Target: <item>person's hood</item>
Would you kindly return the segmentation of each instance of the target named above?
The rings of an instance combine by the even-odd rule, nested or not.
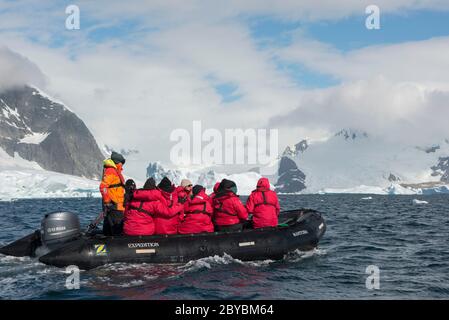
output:
[[[143,187],[143,189],[150,190],[156,189],[156,183],[154,179],[154,178],[151,177],[147,179]]]
[[[213,192],[216,193],[217,193],[218,189],[220,185],[220,182],[216,182],[216,183],[213,188]]]
[[[220,183],[218,188],[217,191],[219,192],[225,190],[229,190],[234,187],[236,186],[235,182],[231,180],[225,179],[223,179]]]
[[[269,190],[270,188],[270,183],[268,179],[263,177],[259,179],[257,185],[257,189],[262,189]]]
[[[195,196],[201,192],[203,189],[204,191],[204,187],[200,185],[195,185],[192,189],[191,195],[192,194],[194,196]]]
[[[170,193],[174,191],[175,189],[170,180],[166,177],[164,177],[157,186],[160,190]]]
[[[215,196],[220,198],[230,193],[236,195],[237,187],[234,181],[226,179],[223,179],[220,184],[218,188]]]
[[[112,159],[108,158],[109,159],[105,159],[103,162],[103,166],[106,167],[111,167],[117,169],[117,166]]]

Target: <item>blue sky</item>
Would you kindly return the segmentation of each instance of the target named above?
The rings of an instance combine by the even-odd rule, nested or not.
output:
[[[260,17],[248,19],[248,23],[251,29],[252,34],[262,47],[266,44],[284,46],[291,43],[292,35],[296,31],[302,31],[306,36],[332,45],[343,52],[369,46],[382,44],[397,43],[422,40],[434,37],[449,35],[449,12],[445,11],[439,11],[423,10],[419,11],[413,10],[402,13],[381,13],[381,18],[380,20],[381,28],[377,30],[369,30],[365,28],[365,20],[368,15],[351,16],[340,20],[334,21],[299,22],[288,22],[270,17]]]
[[[409,41],[417,41],[449,35],[449,10],[416,10],[415,9],[383,13],[381,9],[381,28],[377,30],[369,30],[365,28],[366,13],[352,14],[339,19],[320,19],[311,21],[298,19],[284,19],[276,15],[244,14],[231,18],[248,28],[252,40],[258,49],[262,51],[277,48],[289,47],[295,39],[295,35],[299,34],[303,37],[329,45],[343,54],[358,49],[379,45],[397,44]],[[87,30],[85,34],[85,45],[96,45],[113,41],[131,45],[150,34],[163,30],[160,25],[153,25],[150,17],[133,15],[111,20],[100,19],[81,6],[82,22],[82,29]],[[298,62],[285,61],[273,56],[271,60],[275,65],[277,69],[291,79],[292,85],[296,85],[301,88],[324,88],[334,86],[341,83],[335,76],[314,70]],[[238,93],[239,85],[229,81],[215,82],[210,84],[221,97],[221,101],[225,104],[241,99],[244,94]],[[67,30],[63,32],[52,32],[47,44],[51,48],[73,47],[73,51],[76,51],[77,43],[73,38],[73,33]],[[34,32],[23,32],[30,40],[39,42]],[[66,16],[59,15],[56,22],[62,24]],[[148,44],[147,50],[152,50],[151,44]],[[76,53],[72,51],[71,56],[76,58]],[[69,0],[66,4],[73,4]]]
[[[380,29],[368,30],[365,26],[366,15],[352,16],[336,21],[297,22],[288,22],[267,16],[251,18],[247,20],[252,36],[262,50],[271,46],[285,47],[291,44],[296,33],[300,33],[304,37],[330,45],[344,54],[353,50],[380,45],[397,44],[412,41],[419,41],[449,35],[449,11],[416,10],[400,13],[381,13]],[[323,88],[333,86],[340,83],[335,77],[311,70],[299,63],[291,63],[275,59],[278,68],[288,73],[294,82],[303,88]]]

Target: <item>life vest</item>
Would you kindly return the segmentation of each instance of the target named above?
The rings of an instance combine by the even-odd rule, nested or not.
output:
[[[253,228],[272,227],[277,226],[278,222],[278,217],[280,209],[279,202],[278,198],[275,192],[269,189],[270,185],[268,179],[264,178],[260,178],[258,182],[257,189],[252,192],[248,198],[246,203],[246,207],[249,212],[253,214]]]
[[[223,213],[232,216],[237,216],[237,214],[236,212],[232,213],[224,209],[223,208],[223,202],[222,202],[218,200],[215,201],[214,210],[217,212]],[[218,205],[218,206],[216,205],[217,203]]]
[[[142,189],[138,189],[133,192],[132,200],[129,203],[127,207],[128,210],[135,210],[139,212],[144,213],[152,217],[155,214],[151,211],[149,211],[144,208],[145,205],[156,201],[161,201],[165,206],[166,202],[159,190],[155,189],[149,190]]]
[[[267,205],[272,206],[276,208],[276,203],[271,203],[267,201],[265,193],[267,192],[265,191],[260,191],[262,195],[263,199],[263,202],[259,203],[257,203],[253,206],[256,207],[262,205]]]
[[[213,209],[210,203],[210,200],[204,191],[199,191],[201,192],[191,200],[186,202],[184,211],[185,217],[178,227],[178,233],[183,234],[193,233],[208,232],[214,232],[214,226],[211,219],[213,213]]]
[[[205,202],[203,203],[203,207],[200,211],[199,209],[194,210],[190,210],[188,209],[183,212],[187,215],[190,214],[201,214],[212,215],[212,212],[208,212],[206,209],[207,207],[207,203]]]
[[[117,210],[124,211],[125,182],[122,174],[114,162],[110,159],[106,159],[104,162],[103,173],[102,180],[100,186],[100,191],[102,195],[104,203],[107,203],[111,201],[117,205]]]
[[[128,205],[129,210],[136,210],[136,211],[144,213],[152,217],[153,215],[153,213],[144,209],[143,210],[143,206],[145,202],[145,201],[142,201],[141,201],[139,205],[140,206],[135,206],[130,204],[129,207]],[[154,201],[158,201],[156,200],[151,200]],[[146,201],[147,202],[152,202],[150,201]]]

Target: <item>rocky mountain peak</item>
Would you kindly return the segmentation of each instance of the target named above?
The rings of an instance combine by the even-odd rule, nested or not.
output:
[[[0,91],[0,148],[4,149],[13,158],[16,153],[23,159],[36,162],[45,170],[53,171],[90,178],[99,178],[101,174],[103,156],[93,136],[80,118],[63,104],[54,100],[37,88],[29,85]]]
[[[366,132],[353,129],[349,129],[343,129],[338,132],[333,136],[337,137],[341,137],[345,139],[343,140],[350,141],[355,140],[358,138],[368,138],[368,134]]]
[[[307,140],[303,139],[305,140],[302,140],[298,143],[295,145],[295,150],[297,154],[299,153],[303,153],[308,147],[309,146]]]
[[[299,170],[296,164],[293,160],[288,157],[282,157],[279,165],[278,174],[278,179],[275,185],[275,191],[283,193],[296,193],[306,188],[305,183],[305,174]]]

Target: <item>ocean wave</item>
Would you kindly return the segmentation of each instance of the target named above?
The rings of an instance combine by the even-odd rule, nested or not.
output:
[[[297,249],[291,252],[290,252],[284,256],[284,261],[291,262],[296,262],[300,261],[314,257],[326,255],[327,251],[323,249],[320,248],[316,248],[308,251],[302,251]]]

